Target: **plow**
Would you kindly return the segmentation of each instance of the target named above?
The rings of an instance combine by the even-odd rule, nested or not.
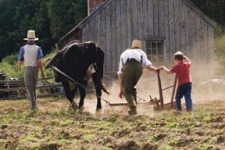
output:
[[[145,100],[142,98],[138,96],[136,97],[138,98],[143,102],[137,102],[139,103],[143,103],[149,105],[153,105],[155,110],[169,109],[173,109],[175,104],[173,100],[174,100],[174,97],[177,84],[177,79],[176,75],[174,81],[173,85],[163,88],[162,86],[162,82],[161,77],[159,72],[157,75],[158,84],[159,98],[153,98],[151,97],[153,96],[149,95],[150,100],[149,101]],[[170,102],[169,103],[165,103],[163,92],[167,90],[170,90],[168,89],[172,89],[171,98]],[[123,106],[128,105],[127,102],[108,102],[107,100],[107,104],[110,106]],[[118,85],[117,81],[115,81],[112,79],[110,79],[117,83]],[[105,76],[108,78],[110,77]]]

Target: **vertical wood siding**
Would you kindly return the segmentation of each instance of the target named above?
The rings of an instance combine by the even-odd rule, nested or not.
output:
[[[81,29],[80,33],[72,33],[64,40],[67,42],[79,37],[79,40],[87,41],[91,40],[99,44],[101,48],[105,51],[105,71],[117,71],[120,54],[126,49],[130,47],[133,39],[139,39],[143,41],[143,49],[146,49],[144,41],[147,39],[164,39],[164,45],[165,49],[164,54],[165,63],[172,65],[174,53],[179,50],[183,52],[193,59],[193,62],[199,62],[201,57],[201,62],[207,65],[211,64],[212,60],[214,44],[213,27],[193,8],[184,1],[186,0],[114,0],[92,19],[89,19]]]
[[[165,33],[164,38],[165,36],[164,46],[165,50],[164,51],[164,60],[169,63],[170,62],[170,58],[172,58],[168,56],[170,56],[170,43],[169,39],[170,41],[169,26],[169,3],[165,1],[164,2],[164,31],[165,31],[164,35]]]

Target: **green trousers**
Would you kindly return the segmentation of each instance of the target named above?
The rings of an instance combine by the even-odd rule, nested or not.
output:
[[[139,62],[134,59],[130,59],[129,61],[128,59],[124,66],[123,71],[122,80],[122,84],[124,92],[125,99],[126,99],[130,108],[134,107],[136,106],[135,102],[137,102],[137,92],[135,87],[141,76],[143,72],[143,65]]]

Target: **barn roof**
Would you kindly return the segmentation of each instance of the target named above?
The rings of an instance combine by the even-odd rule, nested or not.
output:
[[[59,40],[62,41],[69,35],[75,31],[75,30],[83,28],[85,25],[93,19],[100,13],[115,0],[106,0],[100,7],[91,14],[85,18],[76,26],[63,37]],[[212,26],[214,27],[216,26],[216,22],[211,19],[196,6],[195,5],[191,0],[184,0],[185,3],[189,6],[199,15],[207,22]]]

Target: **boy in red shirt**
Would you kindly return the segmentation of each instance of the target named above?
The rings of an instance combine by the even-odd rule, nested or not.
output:
[[[164,70],[169,74],[176,73],[176,75],[178,79],[178,86],[175,99],[176,99],[176,102],[177,110],[182,111],[181,100],[181,99],[184,95],[185,99],[187,112],[188,111],[192,111],[192,101],[191,97],[192,83],[190,75],[190,72],[191,60],[181,52],[178,52],[174,54],[175,65],[170,69],[170,70],[163,66],[159,67]]]

